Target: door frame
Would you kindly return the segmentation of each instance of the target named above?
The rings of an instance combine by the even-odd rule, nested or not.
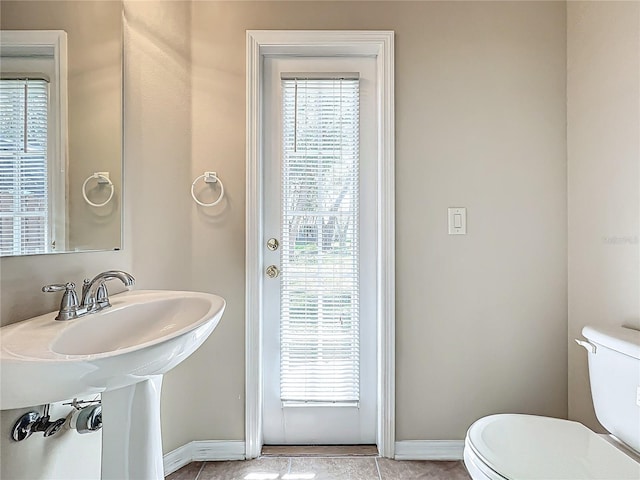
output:
[[[377,120],[378,148],[376,184],[377,206],[376,236],[377,368],[377,446],[381,457],[394,458],[395,426],[395,194],[394,165],[395,161],[394,128],[394,31],[343,31],[247,30],[246,35],[246,234],[245,359],[245,458],[255,458],[260,455],[263,443],[262,424],[262,331],[263,233],[263,197],[262,180],[264,161],[262,144],[262,115],[263,59],[265,55],[304,56],[332,56],[339,55],[370,56],[376,58],[378,116]]]

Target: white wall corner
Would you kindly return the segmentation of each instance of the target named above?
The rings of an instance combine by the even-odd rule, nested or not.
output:
[[[194,461],[212,461],[245,460],[245,441],[221,441],[211,440],[209,441],[192,441],[166,454],[163,459],[165,476],[174,472],[186,465]]]
[[[406,441],[399,441],[395,442],[395,460],[463,460],[464,440],[408,440]]]

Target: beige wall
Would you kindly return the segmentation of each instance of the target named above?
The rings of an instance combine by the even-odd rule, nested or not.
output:
[[[568,104],[569,224],[569,378],[569,417],[598,429],[590,396],[586,353],[572,341],[580,336],[584,325],[633,325],[640,327],[640,13],[640,1],[630,2],[569,2],[567,19],[568,87]]]
[[[182,418],[164,419],[176,425],[165,431],[165,449],[170,451],[190,439],[244,439],[244,253],[245,29],[388,29],[396,31],[397,369],[397,439],[462,439],[468,425],[481,416],[501,410],[566,416],[566,265],[565,4],[550,2],[192,2],[193,101],[192,176],[213,168],[224,180],[229,203],[208,217],[193,207],[192,216],[193,288],[218,292],[227,299],[229,307],[219,328],[205,346],[166,379],[165,401],[175,386],[185,394],[165,403],[165,412],[183,412]],[[446,234],[446,207],[467,206],[470,232],[466,237],[451,237]],[[201,378],[200,382],[187,382],[187,376]]]
[[[126,48],[125,79],[125,132],[128,204],[127,211],[134,210],[132,221],[134,254],[132,272],[136,275],[138,288],[188,290],[203,290],[194,286],[193,275],[191,216],[193,205],[190,194],[191,177],[191,113],[190,6],[188,2],[147,2],[125,1],[125,44]],[[164,377],[162,400],[162,427],[166,453],[176,447],[166,448],[168,438],[178,447],[191,441],[191,425],[203,422],[198,412],[208,410],[206,403],[197,403],[202,384],[197,377],[198,373],[190,370],[189,359]],[[211,338],[194,355],[201,355],[210,348]],[[217,275],[218,269],[210,264],[210,275]]]
[[[113,266],[131,271],[138,278],[138,288],[177,288],[216,292],[227,298],[228,308],[218,328],[201,349],[165,377],[162,409],[165,453],[192,440],[242,440],[244,436],[244,365],[245,29],[387,29],[396,30],[397,305],[397,439],[461,439],[469,424],[482,415],[503,410],[566,416],[566,261],[565,4],[547,2],[125,2],[125,75],[126,239],[124,252],[2,260],[2,319],[6,324],[55,308],[54,300],[39,293],[39,285],[53,280],[75,279]],[[189,197],[190,181],[205,170],[217,170],[225,183],[227,199],[219,209],[198,210]],[[446,235],[446,207],[467,206],[469,234],[463,238]]]

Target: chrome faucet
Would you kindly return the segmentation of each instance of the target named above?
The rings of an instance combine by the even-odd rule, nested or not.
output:
[[[48,285],[42,288],[42,292],[55,292],[64,290],[59,312],[55,319],[58,320],[68,320],[77,318],[88,314],[95,313],[103,309],[111,306],[105,282],[114,279],[118,279],[128,288],[135,284],[135,280],[133,276],[123,271],[109,270],[96,275],[92,280],[85,279],[83,283],[82,296],[82,300],[79,304],[77,295],[75,291],[75,284],[71,282],[64,284],[58,284]]]
[[[107,288],[105,282],[109,280],[116,279],[120,280],[128,288],[135,284],[135,280],[133,276],[123,271],[109,270],[96,275],[92,280],[85,279],[83,283],[82,296],[82,300],[81,307],[87,308],[87,313],[92,312],[96,312],[104,308],[111,306],[109,301]]]

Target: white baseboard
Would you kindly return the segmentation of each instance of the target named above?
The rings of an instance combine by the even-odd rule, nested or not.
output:
[[[174,472],[191,462],[196,461],[245,460],[245,441],[192,441],[164,455],[163,459],[165,476]]]
[[[464,440],[408,440],[406,441],[399,441],[395,442],[395,460],[463,460]]]
[[[191,451],[191,444],[194,442],[190,442],[164,455],[163,460],[165,477],[193,461],[193,457]]]
[[[174,472],[191,462],[200,461],[245,460],[245,441],[192,441],[164,455],[164,466],[165,476]],[[395,460],[463,460],[464,440],[409,440],[395,442]]]
[[[245,441],[191,441],[192,451],[194,461],[211,461],[234,460],[245,460]]]

